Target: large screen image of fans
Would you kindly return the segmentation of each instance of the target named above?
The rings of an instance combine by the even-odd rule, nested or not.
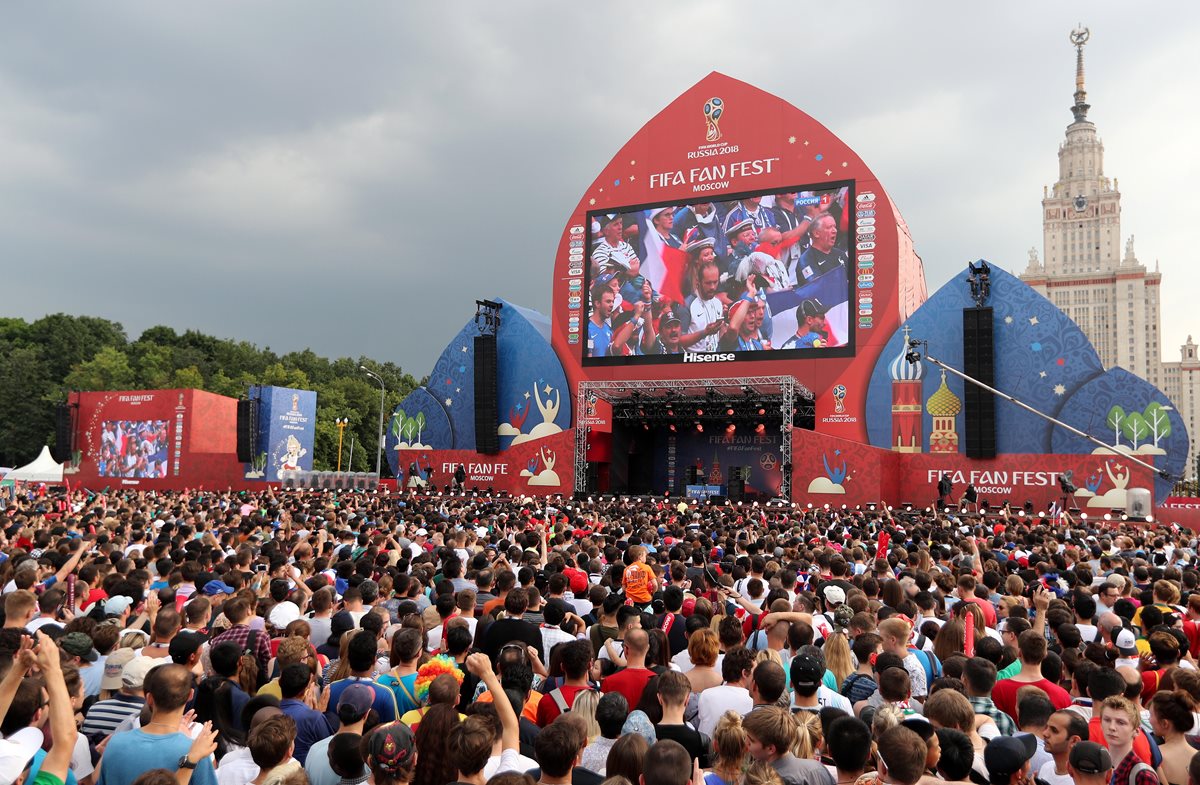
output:
[[[99,476],[119,478],[163,478],[167,476],[169,453],[168,421],[163,420],[114,420],[102,422],[100,451],[97,464]]]
[[[854,337],[850,315],[854,262],[851,232],[854,204],[853,182],[847,181],[732,195],[716,200],[647,205],[588,214],[585,337],[582,356],[585,365],[702,362],[854,355]]]

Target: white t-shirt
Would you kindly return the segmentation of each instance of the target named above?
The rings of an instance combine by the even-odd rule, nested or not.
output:
[[[1055,761],[1051,761],[1043,765],[1038,772],[1037,777],[1047,783],[1047,785],[1074,785],[1074,781],[1068,772],[1061,775],[1055,773],[1056,769]]]
[[[699,332],[722,317],[723,309],[722,302],[716,298],[706,300],[696,297],[688,308],[691,318],[689,334],[693,334]],[[694,351],[711,352],[717,349],[720,337],[718,332],[704,337],[691,346]]]
[[[697,731],[711,736],[720,717],[727,711],[731,710],[743,716],[753,709],[753,701],[747,689],[729,685],[722,685],[704,690],[700,694],[698,705]]]
[[[501,755],[490,757],[483,770],[484,778],[489,779],[496,774],[504,772],[512,772],[523,773],[538,768],[538,762],[520,754],[517,749],[504,749]]]

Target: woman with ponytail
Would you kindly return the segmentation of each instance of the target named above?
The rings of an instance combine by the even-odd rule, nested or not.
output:
[[[1168,785],[1185,785],[1189,782],[1188,767],[1196,751],[1187,741],[1186,735],[1193,730],[1195,720],[1193,714],[1197,706],[1190,693],[1183,690],[1161,691],[1154,695],[1149,704],[1150,723],[1153,731],[1164,740],[1159,746],[1162,754],[1162,761],[1159,775],[1162,782]]]
[[[704,785],[734,785],[740,781],[746,757],[748,742],[742,723],[742,718],[735,712],[730,711],[725,713],[718,721],[712,736],[712,749],[713,763],[711,771],[704,776]]]

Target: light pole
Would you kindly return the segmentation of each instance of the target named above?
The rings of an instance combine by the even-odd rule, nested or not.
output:
[[[342,465],[342,447],[344,431],[348,424],[348,418],[337,418],[334,420],[339,431],[338,452],[337,471],[340,472]]]
[[[377,477],[381,476],[381,463],[384,440],[384,411],[386,391],[385,383],[381,377],[364,366],[360,364],[360,369],[370,377],[379,383],[381,390],[381,396],[379,414],[379,424],[377,433],[378,439],[376,473]]]

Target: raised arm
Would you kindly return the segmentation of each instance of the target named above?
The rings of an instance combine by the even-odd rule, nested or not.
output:
[[[47,693],[50,717],[49,722],[53,740],[52,746],[42,763],[41,772],[54,776],[60,781],[66,781],[72,754],[76,743],[77,731],[74,719],[74,713],[61,668],[59,651],[55,643],[40,630],[37,634],[38,642],[37,662],[42,672]]]
[[[519,749],[519,719],[510,701],[492,667],[490,660],[486,654],[474,653],[468,656],[466,663],[469,671],[479,677],[491,695],[502,726],[502,750]]]

